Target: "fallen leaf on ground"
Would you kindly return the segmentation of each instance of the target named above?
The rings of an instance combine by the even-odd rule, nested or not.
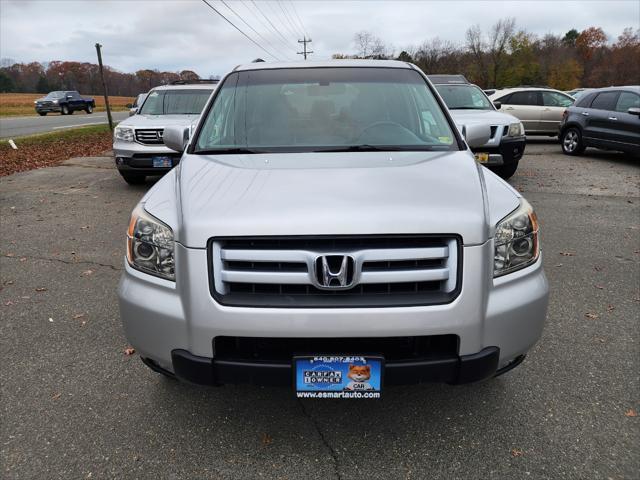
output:
[[[57,400],[59,397],[60,399],[61,393],[57,393],[55,394],[51,396],[53,397],[51,397],[53,400]]]
[[[273,438],[268,434],[267,433],[263,433],[262,436],[262,441],[263,445],[269,445],[273,442]]]
[[[604,289],[604,286],[596,284],[595,286],[594,284],[594,287],[600,290]]]
[[[609,304],[606,311],[611,312],[615,310],[615,306],[610,304]]]
[[[54,322],[53,318],[49,317],[48,320],[51,324],[52,323]]]
[[[35,291],[38,292],[42,292],[47,291],[47,288],[43,287],[39,287],[35,288]]]
[[[554,267],[561,267],[564,265],[561,263],[559,264],[554,265]]]
[[[638,414],[637,414],[636,410],[632,409],[628,409],[625,413],[625,416],[630,417],[637,417]]]
[[[26,257],[22,257],[18,260],[21,262],[25,262],[27,259]]]
[[[585,312],[585,317],[591,319],[597,319],[598,317],[598,315],[594,313],[588,312],[586,314]]]
[[[86,314],[82,313],[78,313],[80,314],[75,314],[73,317],[73,319],[78,319],[82,318],[86,316]]]
[[[126,349],[125,347],[124,354],[128,356],[129,356],[135,353],[135,349],[131,347],[127,347]]]
[[[568,251],[565,251],[558,253],[563,256],[574,256],[576,255],[572,252]]]
[[[11,301],[7,301],[3,304],[6,306],[10,306],[15,304]]]
[[[523,450],[517,448],[513,448],[511,451],[511,455],[514,457],[519,457],[524,455],[524,454]]]
[[[83,276],[88,276],[93,274],[95,272],[92,270],[87,270],[83,272],[82,273]]]

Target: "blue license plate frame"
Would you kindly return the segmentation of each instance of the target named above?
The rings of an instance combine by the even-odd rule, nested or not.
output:
[[[298,398],[338,398],[377,399],[381,398],[384,373],[384,357],[377,355],[309,355],[307,356],[296,356],[293,360],[294,390]]]
[[[170,168],[173,166],[173,162],[171,157],[167,156],[153,156],[152,158],[152,162],[153,168]]]

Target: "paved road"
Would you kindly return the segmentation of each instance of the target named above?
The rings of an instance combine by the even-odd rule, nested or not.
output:
[[[0,138],[10,138],[70,128],[78,126],[97,124],[104,124],[108,123],[106,112],[97,112],[89,115],[84,112],[76,112],[72,115],[64,116],[53,113],[43,117],[39,116],[6,117],[0,118]],[[112,112],[114,122],[118,122],[128,117],[128,112]]]
[[[638,368],[639,353],[640,163],[620,154],[591,152],[579,159],[561,156],[558,145],[545,140],[532,140],[520,170],[511,183],[525,193],[541,217],[546,268],[553,293],[544,336],[521,367],[498,379],[467,386],[427,385],[387,389],[383,400],[377,402],[297,401],[288,389],[235,386],[201,388],[166,380],[146,369],[135,355],[127,356],[114,292],[121,272],[125,230],[129,212],[148,187],[129,188],[112,168],[110,158],[86,159],[2,179],[0,189],[2,290],[0,294],[2,365],[0,370],[1,474],[2,478],[276,478],[537,479],[636,479],[639,470],[640,418],[626,415],[630,408],[640,412]]]

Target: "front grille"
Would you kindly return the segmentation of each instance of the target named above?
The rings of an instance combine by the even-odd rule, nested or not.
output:
[[[462,250],[458,238],[450,236],[412,235],[394,235],[390,236],[286,237],[224,238],[212,239],[209,246],[210,286],[213,297],[221,304],[233,306],[330,308],[335,307],[383,307],[428,305],[448,303],[456,297],[460,289]],[[349,256],[349,265],[345,267],[345,285],[333,279],[327,284],[323,276],[321,262],[322,257],[340,260]],[[339,262],[334,261],[331,269],[339,269]]]
[[[137,142],[143,144],[152,145],[159,144],[163,144],[163,129],[135,129],[135,137]]]
[[[214,359],[244,362],[290,363],[294,356],[331,354],[340,355],[382,355],[387,363],[452,357],[458,355],[459,339],[457,335],[437,335],[433,336],[397,337],[295,338],[245,337],[235,337],[227,336],[215,337],[213,341]]]

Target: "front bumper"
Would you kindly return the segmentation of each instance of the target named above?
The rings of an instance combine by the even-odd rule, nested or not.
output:
[[[40,106],[36,105],[34,110],[38,113],[42,113],[59,112],[61,111],[61,107],[58,105],[46,105]]]
[[[493,242],[489,241],[482,245],[465,247],[461,294],[450,304],[412,307],[370,308],[275,308],[229,307],[218,304],[209,292],[206,249],[188,249],[176,243],[176,283],[140,273],[127,264],[119,286],[120,311],[127,339],[148,362],[157,368],[196,383],[291,383],[290,364],[270,365],[257,359],[255,363],[221,361],[214,356],[213,339],[220,336],[333,338],[456,335],[459,339],[457,356],[434,361],[428,360],[394,366],[387,364],[384,383],[411,383],[431,381],[463,383],[489,377],[524,355],[539,339],[545,321],[548,299],[548,286],[540,258],[534,265],[517,272],[492,279]]]
[[[472,149],[474,154],[481,153],[487,153],[489,157],[487,162],[482,162],[482,164],[488,167],[497,166],[508,165],[518,161],[522,158],[525,149],[526,143],[525,137],[517,137],[513,138],[507,137],[503,137],[501,140],[499,145],[483,146]]]
[[[182,155],[160,144],[154,145],[145,145],[135,142],[125,142],[117,139],[113,144],[114,161],[117,169],[124,172],[135,173],[143,175],[162,175],[169,171],[179,163],[181,156]],[[172,160],[172,167],[153,167],[153,156],[169,156]]]

